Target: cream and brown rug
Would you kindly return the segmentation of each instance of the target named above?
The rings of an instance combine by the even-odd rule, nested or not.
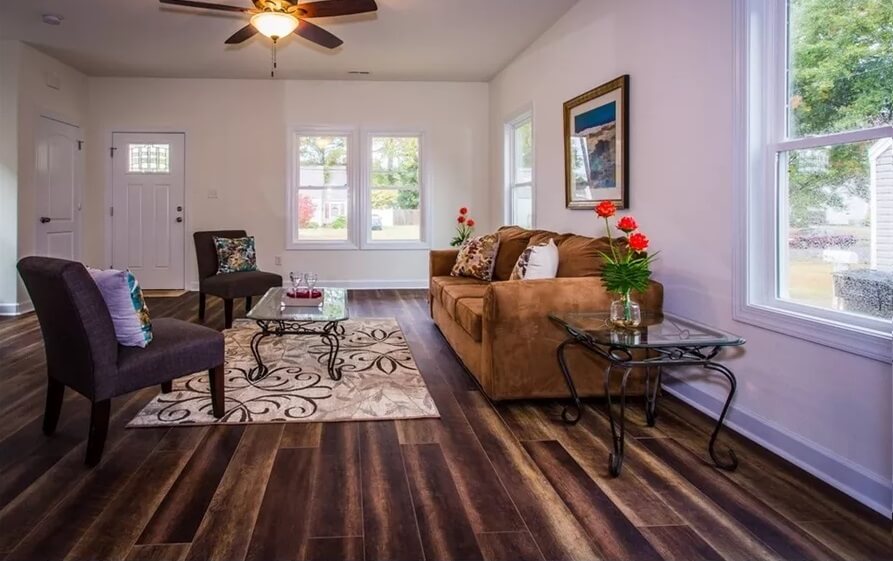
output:
[[[251,338],[258,328],[252,320],[237,320],[231,329],[226,330],[226,415],[217,421],[212,415],[207,371],[175,380],[172,393],[157,395],[127,426],[140,427],[228,423],[317,422],[422,418],[440,417],[438,412],[396,319],[364,319],[346,320],[337,364],[342,365],[342,380],[334,381],[329,378],[326,368],[328,348],[318,337],[289,335],[281,337],[269,336],[261,343],[260,352],[272,374],[255,384],[246,379],[246,373],[256,365],[249,348]]]

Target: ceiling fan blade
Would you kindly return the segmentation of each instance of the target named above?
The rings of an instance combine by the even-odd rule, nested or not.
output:
[[[248,9],[240,7],[190,0],[158,0],[162,4],[172,5],[215,10],[235,12],[244,13],[249,11]]]
[[[299,24],[294,33],[319,45],[332,49],[336,48],[344,42],[334,35],[320,27],[302,19]]]
[[[236,32],[225,41],[226,44],[237,44],[241,43],[255,35],[257,33],[257,29],[252,25],[248,24]]]
[[[297,4],[299,10],[304,12],[302,17],[314,18],[319,17],[329,17],[364,13],[376,11],[378,8],[375,0],[320,0],[320,1],[301,3]]]

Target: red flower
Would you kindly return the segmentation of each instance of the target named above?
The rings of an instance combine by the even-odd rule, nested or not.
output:
[[[464,215],[461,215],[457,217],[457,221],[460,225],[461,224],[465,223],[466,219]]]
[[[635,232],[637,233],[630,234],[628,238],[628,244],[631,249],[636,252],[642,252],[647,249],[649,244],[649,240],[646,235],[639,232]]]
[[[603,218],[607,218],[611,217],[615,214],[617,209],[614,203],[610,201],[602,201],[595,207],[595,211],[599,217]]]
[[[469,218],[467,221],[468,228],[469,227],[473,227],[475,226],[475,222],[474,220]]]
[[[632,216],[623,216],[618,220],[617,224],[617,228],[625,233],[629,233],[635,231],[638,227],[638,226],[635,220]]]
[[[459,210],[459,214],[464,216],[465,215],[468,213],[468,209],[465,207],[461,207]]]

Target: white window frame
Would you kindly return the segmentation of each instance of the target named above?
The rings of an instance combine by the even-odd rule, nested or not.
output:
[[[361,242],[362,249],[375,250],[424,250],[430,248],[430,179],[428,175],[426,136],[424,131],[416,129],[376,129],[364,131],[363,139],[363,167],[361,187],[361,200],[362,216],[357,217],[362,233]],[[372,223],[372,203],[371,198],[373,186],[372,177],[372,140],[376,137],[417,138],[419,143],[419,189],[420,211],[420,240],[373,240],[371,227]]]
[[[783,185],[777,185],[777,154],[786,151],[893,137],[893,125],[843,133],[787,139],[785,127],[787,86],[787,2],[775,0],[734,0],[735,79],[734,154],[733,161],[736,231],[746,235],[735,235],[734,319],[856,354],[889,363],[893,360],[893,339],[891,322],[782,300],[775,295],[780,266],[778,236],[785,236],[784,225],[779,223],[779,194],[786,192]]]
[[[357,159],[359,152],[357,144],[358,134],[355,127],[313,126],[296,126],[288,129],[288,182],[286,197],[286,248],[290,250],[353,250],[359,248],[357,243],[359,228],[356,209],[359,208],[359,193],[361,189]],[[300,187],[300,162],[298,138],[302,136],[342,136],[347,138],[347,154],[348,204],[347,215],[348,221],[347,240],[296,240],[294,236],[297,216],[295,215],[294,202]]]
[[[531,229],[536,228],[536,191],[535,187],[536,177],[536,159],[535,142],[531,142],[531,155],[532,165],[530,182],[515,182],[515,132],[517,128],[529,120],[531,129],[531,137],[535,139],[534,118],[533,108],[529,106],[508,117],[504,124],[504,214],[505,223],[511,225],[517,224],[516,218],[513,211],[513,191],[518,188],[529,186],[531,191]]]

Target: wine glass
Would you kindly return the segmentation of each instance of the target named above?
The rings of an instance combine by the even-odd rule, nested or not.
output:
[[[300,272],[290,272],[289,274],[293,290],[296,297],[301,286],[305,281],[305,274]]]
[[[318,274],[313,272],[309,272],[305,274],[305,280],[309,290],[311,299],[313,296],[313,291],[315,286],[318,281]]]

